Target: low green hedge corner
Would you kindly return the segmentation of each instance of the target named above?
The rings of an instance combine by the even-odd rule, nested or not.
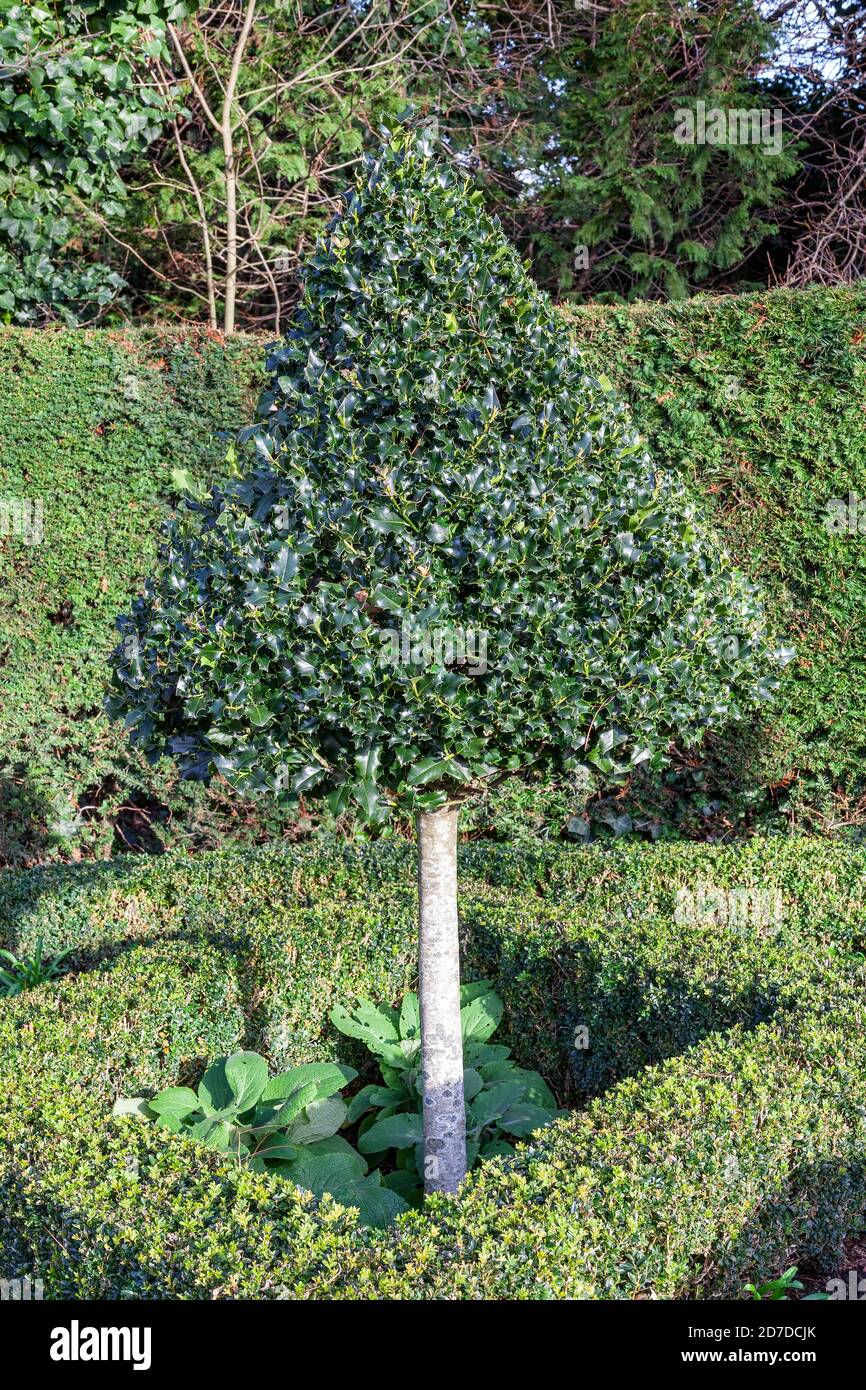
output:
[[[48,1298],[636,1298],[737,1297],[748,1279],[763,1279],[800,1260],[833,1262],[845,1237],[862,1229],[866,1207],[866,1073],[862,1065],[864,994],[862,903],[866,894],[866,853],[830,842],[754,841],[739,851],[686,845],[519,851],[466,845],[460,855],[465,978],[489,975],[507,1004],[501,1032],[521,1063],[538,1067],[572,1113],[521,1146],[515,1160],[491,1159],[470,1176],[457,1198],[436,1198],[384,1231],[361,1230],[351,1212],[133,1118],[111,1118],[114,1099],[196,1081],[208,1060],[240,1047],[263,1051],[274,1066],[335,1058],[366,1065],[327,1021],[331,1007],[365,996],[393,1000],[411,982],[415,924],[412,856],[408,846],[274,848],[42,869],[0,878],[0,943],[24,952],[42,935],[50,952],[72,947],[65,977],[0,1003],[0,1259],[5,1277],[40,1276]]]

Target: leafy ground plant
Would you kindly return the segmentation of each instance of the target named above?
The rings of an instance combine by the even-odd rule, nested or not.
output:
[[[793,1266],[786,1270],[782,1275],[775,1279],[766,1281],[760,1285],[749,1283],[744,1286],[744,1292],[754,1300],[787,1301],[789,1291],[802,1290],[803,1286],[801,1282],[796,1279],[797,1267]]]
[[[114,1114],[138,1114],[175,1133],[185,1133],[217,1151],[233,1154],[256,1170],[276,1172],[319,1197],[327,1193],[344,1205],[357,1208],[363,1225],[385,1226],[407,1205],[399,1195],[384,1186],[380,1171],[369,1172],[366,1160],[337,1132],[347,1119],[348,1107],[338,1092],[358,1074],[352,1068],[334,1063],[302,1064],[269,1079],[266,1059],[255,1053],[243,1051],[212,1064],[195,1091],[188,1087],[168,1087],[150,1100],[139,1098],[119,1100]]]
[[[747,1283],[742,1291],[756,1301],[788,1301],[788,1293],[800,1291],[805,1287],[796,1277],[798,1271],[796,1266],[792,1266],[776,1279],[769,1280],[757,1286],[753,1283]],[[828,1301],[829,1294],[822,1292],[816,1292],[804,1296],[801,1301]]]
[[[346,1123],[358,1122],[358,1149],[377,1165],[387,1162],[390,1149],[396,1150],[396,1170],[384,1176],[384,1184],[413,1204],[421,1203],[424,1173],[420,1004],[415,992],[406,992],[398,1009],[362,1001],[350,1012],[338,1005],[330,1014],[331,1021],[343,1034],[363,1041],[379,1061],[382,1084],[365,1085],[350,1101]],[[488,1042],[500,1022],[504,1004],[486,980],[463,985],[460,993],[468,1167],[481,1158],[515,1153],[510,1139],[523,1138],[550,1122],[558,1113],[554,1096],[539,1073],[521,1068],[509,1057],[509,1047]]]
[[[379,1061],[382,1084],[365,1085],[348,1103],[340,1093],[359,1073],[342,1063],[304,1063],[269,1079],[266,1059],[246,1050],[215,1062],[205,1073],[196,1091],[186,1086],[166,1088],[151,1099],[140,1097],[117,1100],[114,1115],[137,1115],[243,1161],[257,1171],[273,1172],[320,1197],[327,1194],[346,1206],[357,1208],[363,1225],[384,1226],[409,1206],[422,1204],[424,1169],[420,1016],[418,995],[407,991],[397,1009],[361,1000],[350,1012],[338,1005],[331,1013],[332,1022],[343,1034],[363,1041]],[[470,1167],[483,1157],[514,1154],[513,1139],[526,1137],[559,1115],[554,1096],[538,1072],[518,1067],[506,1046],[488,1043],[501,1018],[504,1004],[486,980],[463,985],[461,995],[467,1145]],[[338,1132],[358,1124],[357,1149]]]
[[[0,996],[6,997],[16,996],[25,990],[59,978],[62,973],[62,962],[71,954],[71,950],[67,950],[49,960],[45,959],[43,938],[40,936],[37,940],[33,953],[26,957],[18,957],[8,950],[0,950],[0,959],[7,962],[7,966],[0,966]]]

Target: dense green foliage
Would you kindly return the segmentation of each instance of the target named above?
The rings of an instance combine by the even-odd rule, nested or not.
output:
[[[300,1063],[269,1078],[267,1060],[256,1052],[240,1051],[210,1064],[197,1087],[172,1085],[151,1096],[121,1098],[112,1110],[116,1116],[137,1115],[244,1163],[254,1171],[274,1174],[320,1197],[328,1194],[345,1206],[356,1207],[363,1225],[386,1226],[401,1212],[423,1200],[423,1160],[420,1075],[420,1014],[417,994],[407,990],[395,1008],[355,1000],[350,1011],[338,1004],[330,1013],[331,1022],[345,1036],[363,1041],[379,1061],[382,1082],[363,1085],[348,1100],[340,1094],[358,1075],[353,1068],[334,1062]],[[514,1155],[513,1139],[531,1134],[555,1118],[556,1100],[538,1073],[515,1066],[506,1046],[488,1043],[501,1018],[504,1004],[486,980],[461,985],[468,1166],[495,1155]]]
[[[574,16],[564,16],[560,40],[536,60],[537,80],[513,103],[520,114],[517,141],[490,151],[491,166],[515,194],[506,214],[545,287],[583,299],[661,298],[677,300],[706,286],[752,288],[765,282],[767,257],[749,259],[777,230],[776,214],[798,162],[789,124],[770,145],[742,137],[727,121],[720,139],[686,141],[682,113],[769,110],[773,105],[755,74],[774,48],[778,34],[753,0],[724,0],[708,5],[683,4],[676,0],[631,0],[605,8],[576,5]],[[530,216],[522,173],[527,168],[533,171]],[[490,196],[498,202],[495,182]]]
[[[590,364],[624,392],[658,462],[682,471],[702,494],[738,565],[760,582],[780,630],[799,649],[767,721],[715,740],[654,782],[644,781],[631,801],[598,799],[591,831],[723,837],[756,827],[856,833],[864,821],[862,728],[866,719],[866,654],[861,617],[866,599],[866,550],[861,534],[830,534],[822,524],[828,498],[866,497],[866,294],[855,290],[787,292],[625,309],[588,307],[574,312],[572,329]],[[125,845],[215,845],[224,840],[280,834],[290,827],[264,805],[252,812],[222,787],[179,783],[171,762],[149,769],[100,710],[114,619],[154,564],[159,524],[178,496],[170,474],[183,467],[208,484],[222,471],[225,446],[215,431],[237,429],[248,419],[261,384],[261,344],[250,338],[230,343],[182,334],[32,333],[10,329],[0,333],[0,498],[35,496],[44,499],[46,540],[41,547],[0,539],[0,813],[3,860],[17,862],[54,853],[100,855]],[[471,822],[472,832],[516,838],[559,837],[579,807],[578,793],[565,781],[544,791],[506,783]],[[71,621],[61,621],[65,602],[73,602]]]
[[[150,815],[167,822],[168,836],[214,844],[214,826],[239,822],[236,808],[221,809],[219,793],[204,800],[174,786],[173,768],[149,771],[106,720],[101,709],[114,616],[152,563],[160,521],[178,497],[171,471],[186,467],[200,480],[223,470],[226,444],[217,431],[236,428],[247,416],[258,373],[259,347],[239,341],[226,346],[205,336],[60,332],[9,330],[0,333],[0,378],[3,384],[0,501],[28,497],[42,506],[42,544],[28,544],[13,532],[0,539],[0,653],[4,696],[0,702],[0,855],[11,862],[59,849],[103,855],[115,842],[152,843]]]
[[[862,617],[866,600],[866,429],[866,292],[856,289],[697,300],[685,306],[623,311],[583,308],[571,319],[577,338],[593,361],[611,362],[611,376],[622,386],[660,464],[682,470],[711,499],[714,519],[736,561],[758,582],[778,628],[797,648],[798,658],[786,674],[783,692],[767,719],[751,733],[737,729],[667,780],[665,789],[640,796],[632,811],[645,820],[674,821],[690,833],[726,835],[739,824],[856,832],[863,820],[866,707],[866,650]],[[853,529],[828,528],[828,502],[840,498]]]
[[[738,1297],[746,1284],[810,1259],[831,1273],[843,1236],[860,1229],[864,1200],[863,972],[866,853],[827,842],[754,841],[736,849],[684,845],[528,852],[465,845],[460,858],[467,973],[488,973],[505,1002],[501,1031],[522,1065],[539,1065],[563,1103],[589,1105],[551,1126],[510,1159],[492,1157],[470,1176],[459,1199],[436,1198],[383,1233],[361,1232],[352,1216],[187,1139],[110,1113],[115,1097],[198,1084],[210,1058],[254,1048],[277,1070],[347,1054],[350,1044],[327,1024],[337,1002],[401,996],[415,950],[413,858],[407,847],[269,849],[9,872],[0,879],[0,921],[5,945],[27,952],[41,933],[50,951],[74,947],[70,976],[0,1004],[0,1068],[5,1079],[0,1119],[0,1248],[5,1276],[28,1272],[45,1280],[46,1296],[315,1297]],[[703,880],[724,888],[778,890],[784,906],[775,929],[678,921],[677,894]]]
[[[0,950],[0,961],[6,962],[0,968],[0,996],[12,997],[23,991],[59,977],[62,972],[62,962],[68,952],[52,959],[45,959],[43,941],[39,937],[31,954],[21,957],[7,950]]]
[[[0,100],[0,188],[11,204],[0,222],[0,263],[6,273],[0,310],[14,322],[182,319],[280,333],[297,295],[296,271],[379,128],[410,106],[433,115],[546,289],[583,298],[681,297],[701,287],[744,289],[790,275],[789,283],[846,283],[863,274],[861,164],[863,125],[863,18],[856,5],[788,0],[772,13],[757,0],[622,0],[610,5],[538,0],[456,7],[447,0],[377,0],[338,6],[318,0],[85,0],[60,8],[0,0],[0,62],[7,77]],[[682,111],[721,112],[722,130],[691,142],[678,136]],[[774,128],[758,136],[762,111]]]
[[[171,94],[141,80],[140,66],[166,53],[166,20],[182,17],[186,5],[158,0],[82,0],[70,6],[44,6],[5,0],[0,5],[0,204],[0,315],[5,322],[90,321],[112,301],[124,282],[111,257],[101,262],[92,255],[103,223],[120,224],[128,193],[120,171],[157,138],[171,110]]]
[[[740,721],[775,690],[774,667],[785,655],[770,649],[762,610],[748,581],[733,571],[675,471],[660,472],[606,378],[591,377],[549,300],[537,291],[497,223],[480,211],[481,195],[438,160],[432,139],[403,131],[371,163],[306,268],[304,294],[290,330],[268,360],[274,378],[259,407],[260,423],[240,436],[255,441],[256,465],[187,507],[170,530],[160,564],[120,627],[109,708],[151,760],[173,755],[185,777],[208,782],[216,772],[245,794],[279,796],[286,804],[325,791],[334,814],[350,809],[372,823],[478,792],[504,773],[599,771],[616,776],[640,766],[660,768],[671,732],[694,733]],[[482,661],[467,654],[471,634],[483,643]]]

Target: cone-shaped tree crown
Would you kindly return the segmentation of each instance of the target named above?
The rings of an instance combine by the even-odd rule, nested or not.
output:
[[[428,137],[401,130],[368,168],[306,268],[304,295],[290,331],[268,358],[273,379],[248,438],[256,449],[247,475],[190,504],[170,528],[158,571],[121,625],[110,706],[152,758],[171,753],[187,776],[206,778],[217,770],[246,793],[272,791],[289,800],[316,788],[376,819],[393,805],[431,807],[508,769],[567,770],[587,762],[610,774],[661,759],[672,734],[694,737],[739,717],[771,691],[772,655],[755,591],[730,565],[678,478],[657,471],[610,384],[589,374],[568,332],[466,180],[435,157]]]

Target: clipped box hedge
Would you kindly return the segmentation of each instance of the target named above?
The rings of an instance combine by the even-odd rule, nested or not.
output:
[[[844,1236],[862,1230],[866,1205],[866,1072],[862,1064],[864,993],[862,902],[866,893],[866,853],[825,842],[756,841],[739,851],[691,846],[521,851],[467,845],[460,858],[466,977],[489,974],[507,1002],[502,1032],[521,1062],[539,1066],[573,1113],[523,1147],[514,1161],[491,1160],[469,1178],[458,1198],[438,1198],[385,1232],[362,1231],[345,1210],[138,1121],[111,1119],[113,1099],[196,1079],[206,1060],[240,1046],[266,1051],[274,1065],[339,1056],[359,1062],[326,1020],[333,1003],[361,997],[393,998],[411,981],[414,952],[414,863],[409,847],[383,845],[356,851],[338,845],[143,859],[5,874],[0,881],[0,936],[24,951],[42,934],[51,952],[72,945],[71,975],[0,1005],[0,1270],[42,1277],[48,1297],[533,1298],[732,1297],[748,1279],[778,1274],[787,1263],[815,1259],[831,1272]],[[778,890],[782,915],[767,927],[683,921],[677,893],[702,881],[724,888]],[[589,1048],[574,1048],[575,1029],[588,1027]]]

